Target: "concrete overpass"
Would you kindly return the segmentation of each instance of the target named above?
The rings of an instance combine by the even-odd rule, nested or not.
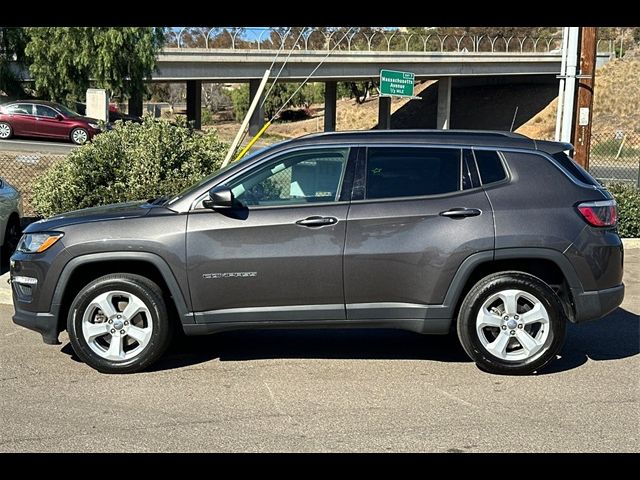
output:
[[[314,32],[305,38],[303,47],[293,50],[279,78],[283,81],[303,81],[321,61],[325,60],[313,77],[313,81],[325,81],[325,131],[335,130],[337,82],[377,79],[381,68],[413,72],[418,80],[439,79],[438,128],[449,128],[452,78],[474,78],[479,82],[499,79],[554,78],[560,73],[561,57],[558,39],[467,37],[437,36],[427,35],[414,45],[415,36],[386,32],[384,41],[375,46],[373,40],[376,33],[366,38],[365,49],[355,49],[357,37],[350,37],[341,48],[330,52],[331,35],[326,36],[324,49],[314,50],[309,48]],[[178,47],[167,47],[159,54],[157,71],[151,76],[153,82],[185,82],[187,86],[187,117],[199,129],[201,114],[201,82],[248,82],[252,99],[265,71],[274,59],[278,45],[273,43],[269,48],[261,47],[261,40],[242,46],[237,37],[230,37],[231,42],[227,48],[208,48],[211,31],[204,38],[205,48],[185,47],[178,36],[176,43]],[[380,97],[379,125],[382,129],[389,125],[390,97]],[[602,49],[599,42],[597,62],[598,66],[611,59],[612,44],[602,40]],[[263,124],[263,112],[256,112],[250,122],[250,133],[255,134]],[[129,112],[135,114],[142,114],[142,100],[129,101]],[[26,81],[30,80],[28,72],[17,72]],[[268,29],[264,31],[265,38],[275,31]],[[398,49],[393,48],[393,41],[399,41]],[[283,60],[289,49],[278,58]],[[276,64],[274,69],[279,69],[280,63]]]
[[[323,59],[327,58],[314,75],[312,80],[325,82],[325,131],[335,130],[336,120],[336,82],[378,79],[381,68],[413,72],[417,79],[439,79],[438,128],[448,128],[449,123],[452,77],[463,77],[493,78],[500,77],[543,76],[553,78],[560,73],[561,55],[559,51],[543,52],[489,52],[467,51],[449,52],[383,51],[334,51],[328,58],[326,50],[304,50],[292,52],[279,78],[283,81],[303,81]],[[200,91],[202,82],[249,82],[251,99],[257,90],[260,79],[275,57],[275,50],[191,48],[165,48],[158,58],[158,71],[153,74],[153,81],[166,82],[187,82],[187,117],[200,127]],[[390,98],[380,97],[379,124],[382,128],[389,125]],[[250,124],[250,133],[254,134],[262,127],[263,112],[256,112]],[[598,63],[602,64],[609,60],[610,53],[598,53]]]

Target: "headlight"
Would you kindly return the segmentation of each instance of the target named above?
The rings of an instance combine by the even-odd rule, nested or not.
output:
[[[21,239],[18,245],[17,250],[23,253],[41,253],[47,250],[61,238],[65,234],[57,232],[52,232],[50,233],[42,233],[24,234]]]
[[[98,129],[100,128],[98,124],[94,123],[88,123],[89,126],[94,129]]]

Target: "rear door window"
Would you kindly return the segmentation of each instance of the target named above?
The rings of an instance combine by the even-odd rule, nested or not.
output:
[[[8,114],[13,114],[32,115],[32,110],[33,104],[14,104],[4,107]]]
[[[455,149],[408,147],[374,147],[368,149],[366,171],[366,199],[376,199],[421,196],[444,194],[461,190],[461,150]]]

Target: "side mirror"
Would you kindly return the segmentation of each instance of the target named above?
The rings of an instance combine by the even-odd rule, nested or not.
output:
[[[58,114],[55,116],[56,120],[60,121],[64,120],[64,117],[60,114]]]
[[[209,199],[203,201],[203,205],[205,208],[216,209],[226,209],[234,207],[234,197],[233,193],[230,188],[226,187],[215,187],[209,191]]]

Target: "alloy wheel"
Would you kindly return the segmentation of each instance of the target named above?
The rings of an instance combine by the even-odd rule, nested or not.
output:
[[[508,289],[493,294],[483,303],[476,317],[476,332],[483,347],[492,355],[502,360],[511,361],[517,361],[528,360],[540,355],[544,352],[543,348],[548,338],[550,317],[546,309],[539,299],[530,293],[516,289]]]
[[[149,343],[153,330],[153,323],[150,310],[139,297],[131,293],[117,290],[105,292],[94,298],[86,309],[82,319],[82,333],[85,340],[93,352],[105,359],[113,361],[123,361],[131,359],[139,355]]]

